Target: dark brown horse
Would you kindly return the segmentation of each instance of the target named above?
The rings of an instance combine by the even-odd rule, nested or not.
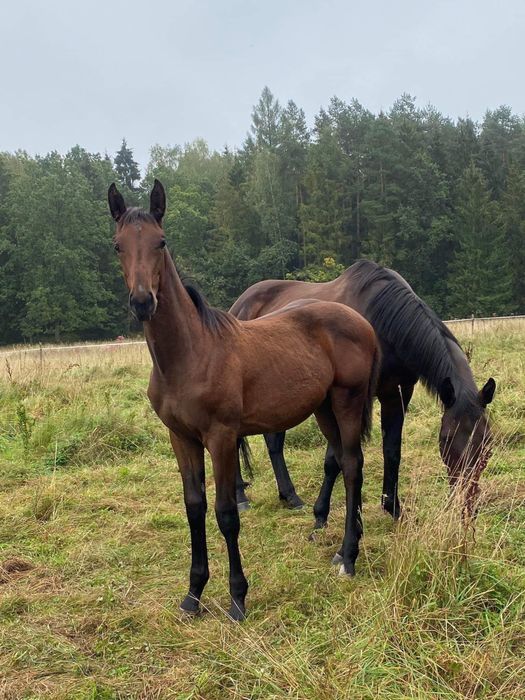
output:
[[[465,490],[465,503],[468,514],[478,491],[478,479],[489,455],[490,433],[484,408],[492,401],[496,383],[491,378],[478,392],[467,359],[455,337],[437,316],[413,291],[398,273],[362,259],[350,267],[336,280],[325,283],[310,283],[299,281],[270,280],[257,283],[244,292],[230,310],[239,319],[252,319],[274,311],[294,301],[305,298],[340,302],[360,312],[372,325],[380,342],[382,353],[382,366],[376,392],[381,405],[381,424],[383,440],[384,471],[382,507],[394,517],[399,517],[398,480],[403,422],[416,382],[420,379],[428,390],[439,397],[444,408],[439,439],[441,455],[447,467],[451,486],[461,482]],[[289,476],[283,455],[285,433],[264,435],[278,484],[279,495],[291,508],[300,507],[302,503]],[[326,524],[332,489],[339,470],[333,451],[329,445],[325,459],[325,477],[314,511],[318,528]],[[241,508],[247,504],[243,481],[239,479],[237,499]]]
[[[211,454],[216,490],[215,510],[219,527],[226,540],[230,567],[231,618],[243,619],[248,585],[242,569],[238,540],[240,524],[235,492],[239,439],[246,435],[282,431],[296,425],[314,412],[320,427],[334,449],[345,479],[347,514],[343,544],[342,573],[353,574],[361,530],[360,514],[363,457],[360,443],[370,430],[371,408],[380,361],[374,330],[358,313],[341,304],[312,301],[295,302],[285,309],[255,321],[240,322],[232,315],[209,307],[198,291],[182,282],[166,246],[162,223],[165,207],[165,194],[162,185],[156,180],[150,197],[150,213],[136,208],[127,209],[123,197],[113,184],[108,191],[109,206],[116,223],[115,244],[129,292],[131,308],[142,322],[153,364],[148,393],[153,408],[168,429],[181,474],[186,510],[191,533],[192,558],[189,591],[180,608],[192,614],[199,610],[199,600],[209,576],[205,526],[206,509],[204,447]]]

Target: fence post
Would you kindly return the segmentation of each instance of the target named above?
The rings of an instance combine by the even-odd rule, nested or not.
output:
[[[474,333],[474,325],[475,317],[474,313],[472,313],[471,318],[471,335],[475,334]]]

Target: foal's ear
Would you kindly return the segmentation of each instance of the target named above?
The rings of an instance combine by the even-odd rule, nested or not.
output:
[[[161,225],[166,207],[166,197],[164,188],[159,180],[155,179],[153,188],[150,197],[150,212],[153,216],[159,225]]]
[[[479,399],[483,407],[487,406],[493,399],[496,387],[496,383],[493,378],[489,378],[489,379],[480,391],[479,394]]]
[[[126,211],[126,205],[124,199],[122,195],[118,190],[115,184],[116,183],[112,183],[108,191],[108,201],[111,214],[114,220],[118,222],[119,220]]]
[[[443,381],[439,389],[439,396],[443,404],[447,409],[452,407],[456,400],[456,396],[453,384],[449,377],[446,377]]]

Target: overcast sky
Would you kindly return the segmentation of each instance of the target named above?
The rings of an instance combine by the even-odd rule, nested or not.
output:
[[[305,110],[310,125],[316,112],[335,95],[347,101],[354,97],[371,110],[387,109],[403,91],[416,96],[421,107],[430,102],[446,115],[481,118],[485,110],[506,103],[518,114],[525,114],[525,0],[323,0],[195,0],[142,0],[0,0],[0,150],[25,149],[31,153],[64,152],[77,143],[90,150],[114,155],[124,135],[142,166],[146,164],[151,144],[176,144],[203,137],[215,148],[240,145],[249,127],[251,109],[266,84],[282,103],[292,99]]]

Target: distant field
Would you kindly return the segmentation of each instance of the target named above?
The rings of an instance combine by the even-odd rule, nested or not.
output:
[[[312,523],[311,507],[322,479],[323,442],[311,420],[289,433],[287,456],[298,490],[309,505],[303,512],[289,512],[279,505],[270,465],[259,437],[252,440],[256,475],[250,494],[254,507],[242,515],[241,550],[251,587],[247,598],[249,618],[242,626],[228,622],[222,609],[228,605],[227,555],[210,506],[208,521],[211,578],[203,600],[209,612],[195,621],[182,618],[177,607],[187,588],[190,549],[180,481],[166,432],[150,408],[145,394],[150,365],[146,347],[138,345],[38,354],[17,353],[0,357],[0,698],[236,700],[241,698],[326,700],[460,698],[525,699],[525,331],[510,322],[495,327],[453,328],[468,349],[478,385],[493,375],[499,387],[491,410],[498,443],[484,478],[481,510],[475,533],[463,533],[453,508],[444,512],[448,483],[436,449],[440,413],[433,399],[418,387],[407,418],[401,486],[406,516],[397,526],[379,510],[382,466],[379,421],[365,455],[364,519],[365,532],[355,580],[340,580],[330,562],[342,536],[344,514],[341,482],[336,487],[330,525],[313,543],[308,541]],[[213,504],[213,480],[208,469],[208,499]]]

